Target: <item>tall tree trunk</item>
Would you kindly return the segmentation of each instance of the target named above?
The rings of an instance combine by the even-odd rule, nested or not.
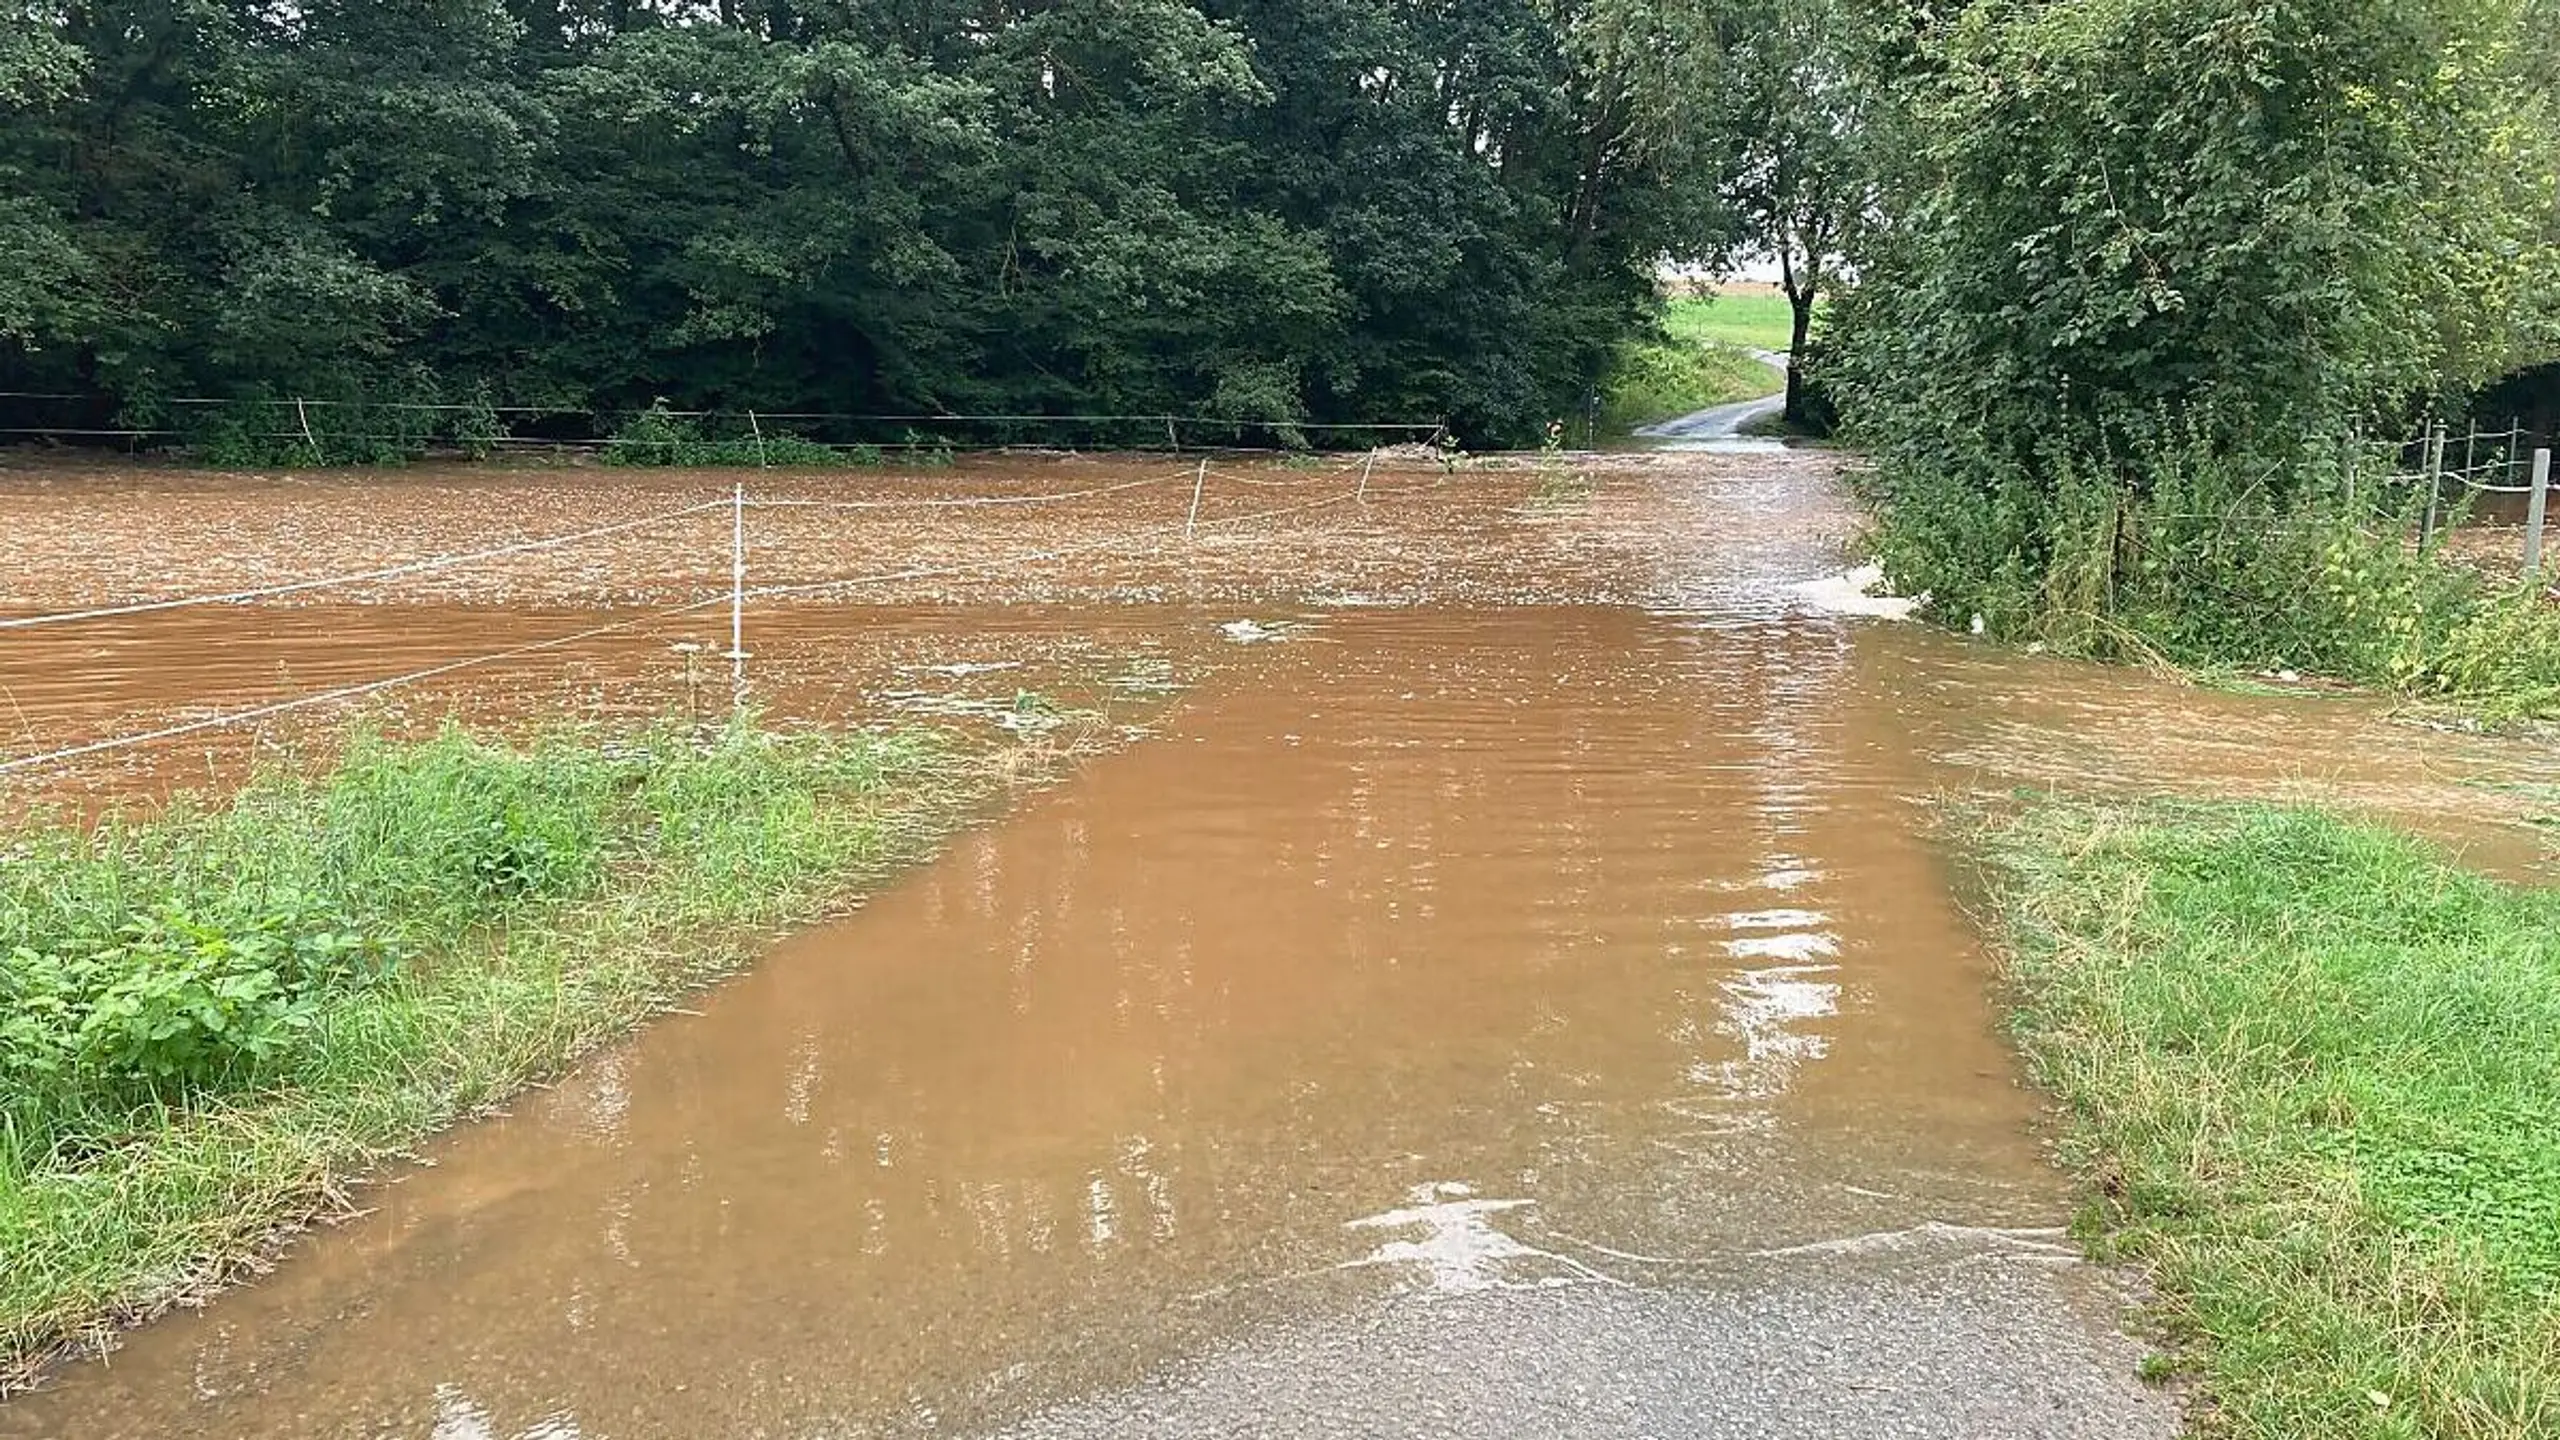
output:
[[[1801,362],[1807,345],[1815,295],[1812,285],[1808,283],[1800,288],[1790,287],[1788,294],[1792,313],[1792,329],[1786,376],[1785,418],[1792,427],[1805,428],[1809,422],[1805,413]]]

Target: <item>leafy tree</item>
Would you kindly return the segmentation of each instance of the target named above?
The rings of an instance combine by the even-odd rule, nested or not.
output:
[[[2553,352],[2552,91],[2527,82],[2552,42],[2529,19],[2544,0],[1985,0],[1951,11],[1910,0],[1886,7],[1870,53],[1890,82],[1867,126],[1880,180],[1877,218],[1856,247],[1857,284],[1838,309],[1839,380],[1852,429],[1873,448],[1887,570],[1949,612],[2074,645],[2281,665],[2326,655],[2345,673],[2411,681],[2465,613],[2448,587],[2419,583],[2397,544],[2344,510],[2346,440],[2359,431],[2393,435],[2416,410]]]
[[[1871,78],[1860,70],[1862,27],[1850,0],[1746,0],[1721,17],[1725,63],[1719,126],[1732,140],[1720,186],[1741,246],[1777,263],[1793,316],[1785,414],[1797,426],[1809,425],[1805,382],[1811,325],[1817,302],[1840,282],[1854,235],[1873,206],[1873,180],[1864,147],[1870,140]]]

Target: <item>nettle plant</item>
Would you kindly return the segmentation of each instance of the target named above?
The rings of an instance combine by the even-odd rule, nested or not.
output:
[[[363,934],[313,896],[276,897],[241,919],[193,916],[174,903],[137,915],[108,933],[13,947],[0,960],[0,1070],[15,1095],[71,1089],[137,1098],[255,1080],[313,1024],[324,997],[389,973],[398,958],[391,946]]]

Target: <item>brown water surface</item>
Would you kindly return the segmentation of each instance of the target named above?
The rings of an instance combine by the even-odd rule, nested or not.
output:
[[[1840,626],[1816,619],[1726,625],[1615,609],[1345,615],[1194,698],[1166,738],[1112,758],[916,875],[852,922],[796,939],[749,977],[436,1152],[437,1165],[383,1191],[371,1219],[316,1239],[269,1280],[137,1335],[112,1364],[0,1411],[4,1434],[854,1434],[984,1420],[1163,1361],[1274,1306],[1323,1305],[1376,1286],[1522,1283],[1624,1252],[1671,1259],[1812,1240],[1940,1214],[1986,1224],[2038,1223],[2056,1204],[1981,1005],[1979,962],[1904,801],[1917,779]],[[1487,1219],[1505,1208],[1552,1238],[1504,1242]],[[1363,1225],[1419,1203],[1422,1227]]]
[[[2041,1160],[1928,809],[1941,795],[2015,785],[2319,796],[2413,819],[2505,866],[2537,854],[2496,786],[2530,775],[2531,754],[2386,724],[2362,701],[2245,699],[1802,612],[1784,588],[1835,561],[1805,514],[1803,474],[1652,477],[1558,504],[1522,503],[1493,529],[1416,526],[1475,591],[1467,604],[1355,605],[1332,570],[1259,614],[1287,637],[1239,645],[1199,587],[1168,582],[1163,604],[795,610],[763,620],[775,704],[827,719],[894,713],[902,694],[1010,686],[1109,675],[1139,656],[1198,679],[1146,742],[1101,759],[885,891],[854,919],[789,940],[753,972],[429,1152],[434,1163],[369,1193],[366,1219],[307,1239],[272,1276],[140,1331],[111,1359],[0,1409],[0,1436],[877,1436],[987,1430],[1248,1339],[1258,1327],[1502,1287],[1703,1285],[1735,1267],[1933,1225],[2000,1234],[2059,1224],[2070,1197]],[[103,730],[188,692],[277,693],[565,622],[551,611],[413,606],[292,615],[229,653],[168,627],[47,642],[96,648],[8,674],[45,734]],[[589,656],[593,684],[669,693],[668,634]],[[1526,557],[1517,603],[1581,576],[1583,604],[1495,603],[1501,547]],[[1299,549],[1392,569],[1373,534]],[[1267,572],[1238,593],[1291,589]]]

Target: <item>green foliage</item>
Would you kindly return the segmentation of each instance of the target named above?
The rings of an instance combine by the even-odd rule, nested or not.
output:
[[[2286,665],[2520,708],[2548,708],[2548,618],[2490,604],[2472,580],[2404,554],[2399,530],[2369,507],[2374,477],[2347,474],[2338,438],[2364,427],[2394,434],[2411,410],[2560,344],[2560,209],[2527,178],[2560,166],[2551,93],[2523,76],[2555,43],[2510,0],[2211,0],[2037,0],[1920,17],[1877,46],[1896,104],[1874,115],[1881,218],[1859,249],[1860,284],[1838,303],[1822,377],[1874,457],[1885,566],[1905,593],[1928,592],[1940,614],[2094,653],[2161,653],[2192,664]],[[2515,667],[2479,663],[2491,612],[2520,647]]]
[[[17,1080],[0,1100],[0,1120],[25,1144],[111,1130],[121,1112],[144,1099],[162,1105],[264,1079],[326,1000],[422,948],[452,945],[468,928],[528,904],[588,893],[606,869],[605,817],[620,778],[612,764],[563,746],[537,758],[484,746],[454,735],[406,748],[360,737],[325,783],[272,775],[219,813],[184,812],[140,827],[112,821],[91,832],[39,831],[24,839],[0,886],[0,983],[15,1013],[0,1072]]]
[[[2090,1239],[2152,1273],[2162,1328],[2203,1389],[2193,1417],[2203,1434],[2258,1437],[2543,1436],[2560,1423],[2560,1314],[2549,1302],[2560,1264],[2560,891],[2509,888],[2461,871],[2404,836],[2307,812],[2238,805],[2115,810],[2048,804],[1986,836],[2001,884],[2020,1037],[2035,1075],[2066,1107],[2065,1151],[2094,1183]]]
[[[689,454],[703,447],[700,437],[692,421],[672,415],[661,402],[635,416],[612,435],[605,453],[606,464],[630,466],[670,466],[699,462],[687,460]]]
[[[0,389],[79,392],[131,412],[153,397],[346,396],[425,376],[444,392],[573,414],[626,414],[664,395],[675,410],[815,414],[1212,415],[1260,426],[1448,419],[1470,436],[1515,441],[1589,389],[1645,313],[1645,265],[1691,226],[1668,131],[1643,129],[1619,73],[1654,56],[1597,6],[1446,6],[1331,0],[1320,15],[1255,0],[1078,0],[1001,10],[944,0],[909,5],[531,6],[488,0],[282,8],[241,0],[36,5],[0,38],[0,352]],[[266,424],[240,424],[216,439],[236,462],[295,458]],[[1079,427],[1014,424],[957,440],[1093,440]],[[452,438],[483,449],[487,425]]]
[[[485,387],[476,387],[462,404],[441,403],[438,388],[413,375],[371,390],[338,386],[320,396],[296,399],[254,399],[184,407],[172,418],[183,434],[189,455],[202,464],[226,468],[404,464],[444,447],[483,459],[508,438],[508,428]],[[156,406],[136,405],[127,418],[145,424],[163,419]]]
[[[508,436],[506,424],[494,405],[489,387],[484,383],[475,387],[470,398],[457,408],[450,421],[453,442],[469,459],[480,460],[488,458]]]
[[[2409,658],[2405,681],[2422,692],[2478,701],[2494,716],[2560,716],[2560,616],[2534,585],[2502,593],[2485,595],[2458,612],[2439,643]]]
[[[1847,272],[1849,251],[1875,214],[1876,167],[1866,149],[1877,138],[1868,113],[1883,105],[1882,89],[1864,65],[1872,46],[1876,7],[1853,0],[1735,0],[1719,17],[1724,28],[1725,80],[1718,90],[1717,128],[1733,137],[1731,152],[1719,179],[1719,193],[1737,225],[1737,242],[1776,265],[1788,312],[1785,340],[1767,347],[1803,358],[1817,303],[1832,294]],[[1784,420],[1802,430],[1822,426],[1801,363],[1788,368]]]
[[[406,404],[353,401],[246,401],[192,410],[186,416],[189,452],[202,464],[230,468],[356,465],[396,465],[424,456],[438,439],[439,412]]]
[[[2560,610],[2527,593],[2497,593],[2475,572],[2414,546],[2422,498],[2404,491],[2388,511],[2374,505],[2380,477],[2344,466],[2330,445],[2292,462],[2288,475],[2325,474],[2327,486],[2286,498],[2272,478],[2276,461],[2245,470],[2193,440],[2149,443],[2111,466],[2056,448],[2034,469],[1960,473],[1940,463],[1906,462],[1878,490],[1877,559],[1942,617],[1962,625],[1978,614],[1991,634],[2104,658],[2160,659],[2199,668],[2303,671],[2446,700],[2501,718],[2560,714]],[[2126,475],[2138,474],[2149,493],[2137,494]]]
[[[787,431],[765,430],[751,423],[748,434],[715,438],[705,434],[703,420],[670,412],[663,401],[637,414],[609,438],[604,454],[606,464],[641,467],[758,467],[813,469],[876,466],[886,463],[881,448],[866,444],[840,450]]]
[[[42,950],[19,944],[0,959],[0,992],[12,1009],[0,1045],[0,1076],[7,1079],[12,1102],[0,1113],[14,1134],[36,1133],[45,1114],[88,1104],[166,1098],[246,1083],[260,1076],[313,1022],[320,996],[370,972],[387,958],[380,948],[341,928],[338,921],[286,896],[275,908],[241,921],[197,921],[174,907],[134,917],[108,937],[66,935]]]

